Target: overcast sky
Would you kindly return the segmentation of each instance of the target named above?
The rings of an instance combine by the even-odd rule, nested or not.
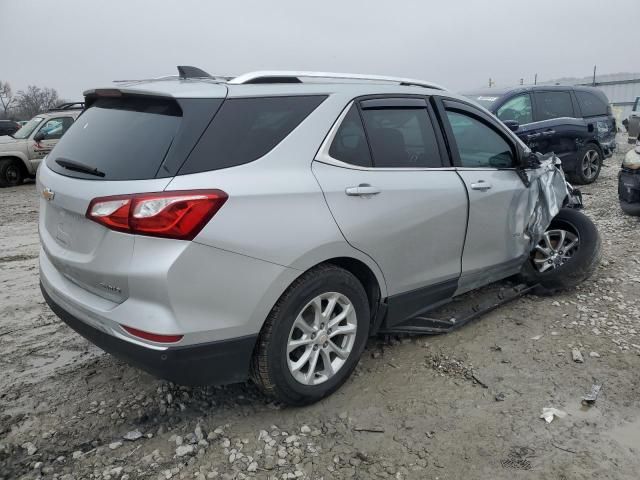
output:
[[[56,88],[62,97],[71,100],[80,99],[83,89],[105,85],[115,79],[146,78],[176,73],[176,64],[195,65],[211,73],[230,75],[261,69],[295,69],[382,74],[427,79],[457,91],[486,85],[490,76],[498,86],[514,85],[522,78],[531,83],[536,72],[539,80],[590,75],[595,63],[599,73],[640,72],[640,59],[637,52],[637,36],[640,26],[640,5],[637,0],[483,0],[368,0],[245,0],[241,1],[187,0],[56,0],[0,0],[0,80],[8,80],[16,91],[31,84]]]

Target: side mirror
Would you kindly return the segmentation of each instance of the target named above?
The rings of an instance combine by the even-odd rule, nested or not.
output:
[[[39,142],[45,139],[46,138],[46,134],[44,132],[40,131],[33,136],[34,141]]]
[[[516,121],[512,120],[508,120],[503,122],[511,131],[515,132],[519,130],[519,123]]]

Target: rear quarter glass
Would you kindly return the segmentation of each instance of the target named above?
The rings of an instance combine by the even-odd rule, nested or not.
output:
[[[272,97],[232,98],[225,101],[216,115],[178,173],[179,175],[197,173],[231,167],[249,163],[262,157],[274,148],[285,138],[312,112],[325,100],[327,96],[279,96]]]

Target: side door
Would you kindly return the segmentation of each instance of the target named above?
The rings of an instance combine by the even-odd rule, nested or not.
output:
[[[544,153],[554,152],[564,163],[568,164],[570,171],[575,165],[577,151],[588,134],[587,127],[583,119],[579,118],[572,97],[571,90],[537,90],[533,92],[534,102],[534,117],[536,128],[528,137],[528,143],[532,150]]]
[[[369,255],[380,267],[385,277],[390,297],[388,318],[393,322],[409,318],[429,306],[451,296],[456,289],[461,270],[461,260],[467,217],[467,198],[464,185],[447,159],[442,135],[436,125],[431,108],[423,97],[403,98],[376,98],[355,99],[342,113],[317,154],[312,169],[324,193],[328,206],[347,241],[355,248]]]
[[[36,169],[40,162],[53,148],[62,136],[74,122],[74,118],[69,116],[62,116],[49,119],[38,129],[32,134],[29,143],[29,158],[33,167]],[[38,142],[33,139],[38,133],[44,134],[44,138]]]
[[[635,103],[633,109],[633,110],[630,114],[628,121],[628,138],[631,140],[636,139],[640,139],[640,97],[636,97]]]
[[[499,122],[475,107],[458,101],[444,100],[439,102],[438,110],[442,119],[456,170],[464,183],[469,197],[469,218],[462,260],[462,271],[457,294],[470,290],[517,273],[528,255],[528,239],[524,236],[526,219],[522,211],[528,204],[528,191],[515,169],[518,156],[518,148],[515,140]]]

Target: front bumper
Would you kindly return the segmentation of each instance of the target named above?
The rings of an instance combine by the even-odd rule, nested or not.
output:
[[[41,291],[46,301],[57,316],[75,331],[106,352],[157,377],[184,385],[209,385],[242,382],[248,378],[251,357],[258,335],[253,335],[201,344],[153,349],[115,337],[81,320],[66,310],[51,297],[41,283]]]

